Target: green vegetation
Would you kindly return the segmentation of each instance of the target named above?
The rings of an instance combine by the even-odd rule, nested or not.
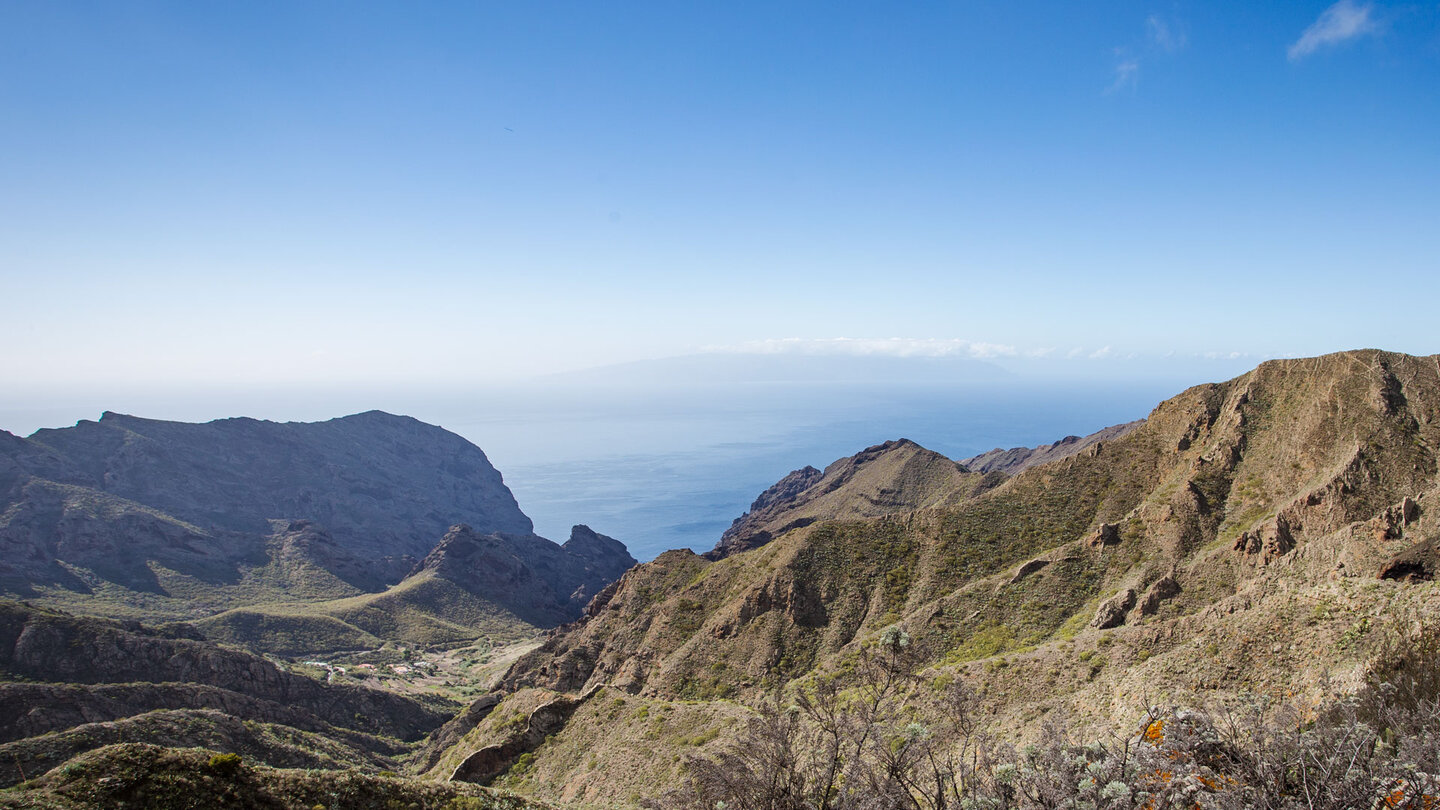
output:
[[[258,765],[243,765],[234,754],[216,754],[199,749],[170,749],[138,744],[113,745],[82,755],[56,771],[30,781],[21,788],[0,791],[0,808],[67,808],[71,810],[109,810],[120,807],[141,807],[151,810],[189,810],[193,808],[320,808],[339,810],[389,810],[412,807],[472,808],[476,810],[544,810],[548,805],[470,785],[363,774],[353,771],[281,770]]]

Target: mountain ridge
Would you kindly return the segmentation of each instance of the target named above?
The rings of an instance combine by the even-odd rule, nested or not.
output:
[[[821,471],[808,467],[793,472],[759,495],[749,511],[737,519],[724,533],[714,549],[705,555],[709,559],[721,559],[734,553],[763,545],[780,534],[822,520],[876,517],[938,506],[986,487],[984,476],[973,474],[962,465],[904,438],[872,446],[854,455],[834,462]]]
[[[1158,404],[1141,425],[1061,458],[1030,466],[990,486],[932,507],[875,516],[823,519],[790,528],[762,545],[712,559],[682,551],[668,552],[627,572],[573,624],[561,628],[507,672],[500,693],[577,695],[605,686],[660,707],[695,701],[750,701],[776,689],[842,677],[888,627],[903,631],[925,679],[966,681],[981,693],[985,729],[1018,742],[1033,737],[1046,717],[1067,716],[1084,733],[1119,733],[1153,700],[1192,706],[1254,694],[1311,700],[1366,684],[1393,634],[1440,611],[1440,588],[1423,562],[1440,536],[1440,358],[1359,349],[1317,358],[1269,361],[1230,381],[1194,386]],[[578,789],[590,801],[606,801],[608,782],[634,784],[629,774],[584,775],[540,748],[528,768],[542,796]],[[554,736],[556,750],[608,732],[604,716],[581,712]],[[640,767],[667,774],[672,750],[660,749]],[[474,741],[461,740],[449,762],[485,739],[480,731]],[[493,711],[506,717],[508,696]]]
[[[96,421],[37,431],[30,437],[0,436],[0,591],[52,606],[157,621],[190,619],[219,639],[294,654],[375,647],[406,632],[427,643],[462,643],[484,636],[516,638],[577,617],[590,597],[635,562],[620,542],[578,527],[565,547],[539,537],[483,451],[458,435],[409,417],[371,411],[315,423],[280,423],[239,417],[196,424],[150,419],[107,411]],[[489,537],[542,585],[525,593],[522,607],[514,590],[487,596],[482,586],[502,587],[502,581],[467,580],[475,592],[424,569],[453,526],[461,524]],[[440,618],[448,610],[462,621]]]
[[[961,465],[974,472],[985,473],[998,471],[1009,475],[1013,475],[1029,467],[1057,460],[1087,449],[1100,442],[1119,438],[1142,424],[1144,420],[1137,420],[1107,427],[1083,437],[1070,435],[1051,443],[1032,447],[997,448],[959,461]]]

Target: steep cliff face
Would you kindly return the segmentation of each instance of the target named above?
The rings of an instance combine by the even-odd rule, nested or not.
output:
[[[576,618],[590,598],[635,563],[622,544],[579,526],[564,547],[532,534],[529,521],[481,450],[453,433],[411,419],[373,411],[320,423],[272,423],[243,418],[189,425],[107,413],[97,422],[38,432],[29,439],[0,435],[0,592],[65,609],[152,621],[193,620],[214,638],[293,656],[376,646],[388,640],[424,645],[465,643],[484,635],[510,638]],[[451,537],[455,525],[465,525],[464,538]]]
[[[783,529],[766,544],[709,558],[674,551],[633,569],[591,606],[587,619],[559,631],[509,672],[505,689],[536,687],[577,694],[606,684],[650,701],[743,699],[810,674],[846,672],[858,650],[889,625],[905,629],[928,677],[970,679],[985,697],[983,716],[996,734],[1024,738],[1052,711],[1099,731],[1131,723],[1147,699],[1194,705],[1241,694],[1320,696],[1320,690],[1355,688],[1390,634],[1440,612],[1440,587],[1429,573],[1440,521],[1440,359],[1367,350],[1265,364],[1229,382],[1194,387],[1160,404],[1140,426],[1007,478],[996,470],[982,487],[960,472],[926,504],[874,516],[851,512],[804,521],[805,493],[819,490],[813,481],[782,498],[763,498],[756,513],[785,502],[794,510],[769,524]],[[562,785],[581,778],[560,761],[535,764],[544,778]],[[556,738],[604,736],[603,720],[601,727],[568,729]]]
[[[403,553],[422,558],[450,525],[461,521],[482,530],[527,534],[534,528],[481,450],[455,434],[411,418],[373,411],[317,423],[278,423],[242,418],[195,424],[153,420],[106,412],[98,422],[82,421],[72,428],[40,430],[28,439],[5,442],[11,464],[29,476],[91,489],[144,505],[194,525],[255,535],[268,534],[270,519],[308,519],[326,527],[341,546],[362,557],[376,558]]]
[[[545,581],[559,603],[565,606],[567,620],[577,619],[586,605],[593,597],[637,563],[622,543],[615,539],[598,533],[584,525],[575,525],[565,543],[559,546],[532,536],[511,538],[516,554]]]

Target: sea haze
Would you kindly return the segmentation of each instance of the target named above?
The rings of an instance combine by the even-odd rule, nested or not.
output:
[[[809,465],[820,467],[889,439],[908,438],[956,460],[998,447],[1032,446],[1144,417],[1158,402],[1196,383],[1229,378],[1251,361],[1158,364],[1064,363],[946,357],[869,357],[773,355],[700,355],[639,362],[511,383],[446,387],[162,389],[146,387],[0,393],[0,425],[25,436],[36,428],[61,426],[111,410],[152,418],[199,422],[235,416],[287,421],[318,421],[372,409],[407,415],[461,434],[484,450],[542,536],[563,541],[578,522],[623,541],[641,561],[672,548],[708,550],[760,492],[791,471]]]
[[[951,384],[785,383],[697,384],[587,394],[562,386],[532,397],[492,398],[444,425],[483,447],[542,536],[564,538],[573,523],[585,523],[626,543],[635,558],[645,561],[670,548],[708,550],[760,492],[792,470],[809,465],[820,467],[871,445],[902,436],[957,460],[998,447],[1031,446],[1144,417],[1158,402],[1180,390],[1173,383],[1066,382],[989,381]]]

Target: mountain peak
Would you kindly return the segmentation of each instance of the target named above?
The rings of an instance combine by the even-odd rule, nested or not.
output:
[[[592,560],[611,558],[626,558],[630,561],[626,567],[635,563],[624,544],[615,539],[596,532],[586,525],[578,524],[572,527],[570,538],[560,547],[570,554]]]
[[[803,527],[818,520],[868,518],[911,511],[940,504],[973,491],[980,483],[979,478],[953,461],[910,440],[902,438],[871,446],[848,458],[837,460],[821,471],[811,466],[793,471],[758,496],[749,511],[735,520],[706,558],[717,559],[764,544],[786,532]]]

